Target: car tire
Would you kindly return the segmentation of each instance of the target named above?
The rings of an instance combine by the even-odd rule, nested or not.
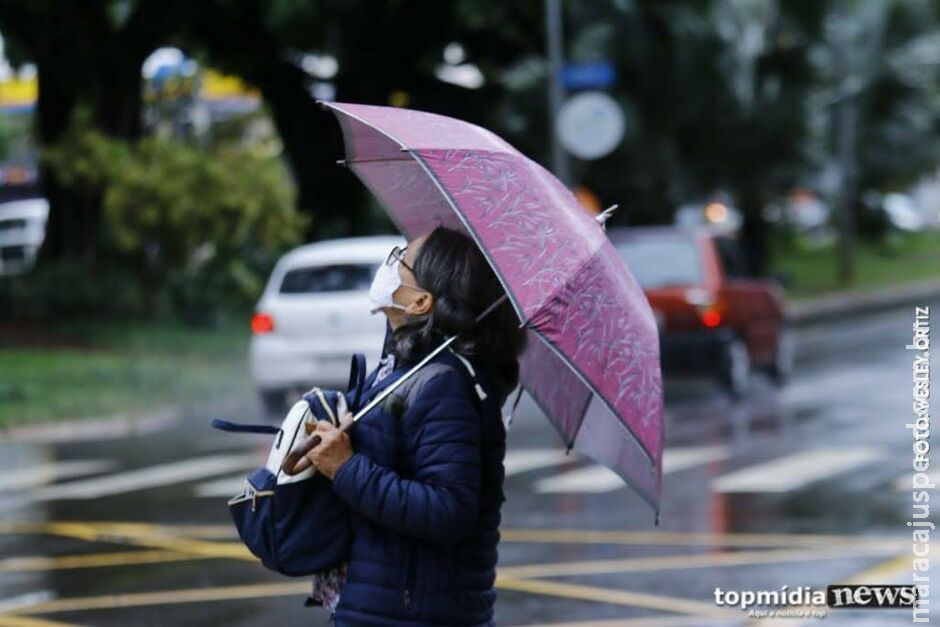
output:
[[[792,374],[794,354],[793,356],[794,347],[792,331],[787,327],[783,327],[780,332],[775,350],[774,359],[767,367],[767,373],[772,382],[779,387],[785,385],[789,380]]]
[[[285,390],[259,390],[259,397],[263,410],[266,416],[274,418],[283,418],[288,409],[287,400],[287,394]]]
[[[730,397],[737,400],[747,396],[749,389],[751,365],[747,346],[743,340],[736,336],[725,343],[721,377],[721,384]]]

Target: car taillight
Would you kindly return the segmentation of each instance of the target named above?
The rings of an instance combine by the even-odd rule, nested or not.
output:
[[[271,332],[274,330],[274,322],[272,316],[266,313],[255,313],[251,320],[251,327],[254,334],[263,334]]]
[[[720,326],[722,319],[721,313],[716,309],[712,308],[708,308],[701,311],[700,317],[703,325],[710,328]]]

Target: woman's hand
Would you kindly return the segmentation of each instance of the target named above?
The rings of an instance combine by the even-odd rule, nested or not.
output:
[[[314,465],[317,470],[332,480],[338,470],[353,454],[350,438],[347,433],[342,432],[328,421],[319,421],[310,437],[317,436],[321,437],[321,442],[306,454],[306,458]],[[345,423],[351,418],[351,414],[347,414],[341,422]]]

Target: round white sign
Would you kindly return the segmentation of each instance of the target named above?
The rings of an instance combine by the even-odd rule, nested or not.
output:
[[[604,92],[593,91],[580,93],[567,100],[559,111],[556,130],[562,146],[574,156],[586,160],[597,159],[607,155],[614,150],[623,138],[625,131],[624,113],[616,101]]]

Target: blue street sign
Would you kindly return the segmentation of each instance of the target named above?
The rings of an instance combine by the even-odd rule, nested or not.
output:
[[[608,61],[596,61],[594,62],[570,63],[562,67],[562,82],[567,89],[602,89],[612,86],[617,79],[615,65]]]

